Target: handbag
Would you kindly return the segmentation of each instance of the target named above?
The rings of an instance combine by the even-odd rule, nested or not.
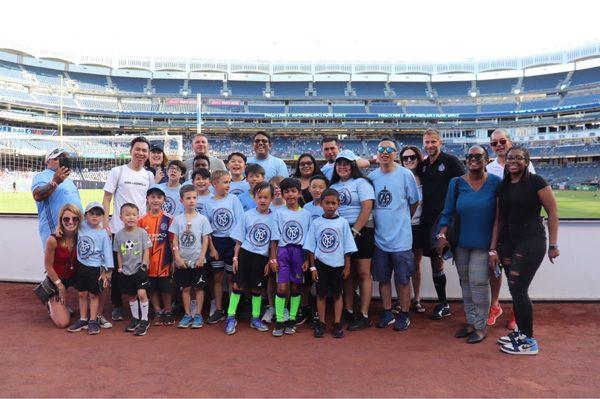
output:
[[[459,194],[459,186],[460,182],[457,180],[454,189],[454,208],[452,222],[448,229],[446,233],[446,239],[448,243],[447,249],[444,252],[448,250],[454,251],[458,245],[459,239],[461,222],[460,217],[457,211],[457,202]],[[439,225],[441,217],[441,214],[440,214],[433,225],[430,237],[431,237],[431,247],[437,249],[438,245],[437,235],[439,230]],[[461,177],[456,177],[455,179],[461,179]]]
[[[34,294],[37,296],[44,305],[54,296],[58,295],[58,289],[55,284],[51,281],[48,275],[44,280],[33,289]]]

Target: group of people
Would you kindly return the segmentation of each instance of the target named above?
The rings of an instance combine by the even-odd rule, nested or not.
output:
[[[481,342],[502,312],[498,298],[504,269],[513,301],[514,317],[509,334],[498,339],[502,351],[511,354],[536,354],[539,346],[533,335],[533,309],[527,290],[546,253],[552,262],[559,254],[557,243],[558,218],[555,199],[548,184],[534,172],[527,149],[513,145],[506,131],[496,129],[489,138],[496,157],[492,163],[485,147],[474,144],[466,155],[466,172],[462,161],[442,151],[442,139],[438,131],[430,128],[423,133],[424,156],[416,146],[399,147],[392,137],[382,137],[377,147],[376,169],[365,175],[371,163],[348,150],[340,150],[337,138],[324,138],[321,144],[326,163],[321,169],[311,154],[301,154],[290,177],[284,161],[269,154],[273,141],[266,131],[254,134],[253,157],[234,152],[224,161],[210,155],[207,136],[199,134],[191,142],[195,156],[185,162],[169,160],[161,148],[138,136],[131,143],[131,162],[110,170],[102,203],[92,201],[83,211],[77,190],[68,177],[71,170],[60,162],[68,154],[57,148],[46,155],[47,169],[34,179],[32,190],[38,206],[47,277],[59,293],[48,302],[51,318],[57,326],[94,335],[113,324],[102,314],[109,286],[113,321],[124,320],[123,297],[127,298],[132,319],[124,330],[145,336],[150,325],[174,325],[173,301],[180,300],[184,313],[177,328],[201,328],[205,323],[203,313],[205,293],[212,298],[206,324],[224,323],[225,334],[234,334],[245,296],[248,301],[252,329],[270,331],[277,337],[292,333],[312,315],[314,337],[324,337],[327,297],[333,298],[333,337],[343,338],[345,324],[350,332],[372,327],[370,312],[373,281],[378,281],[383,310],[374,326],[402,331],[410,328],[410,312],[426,313],[420,297],[422,256],[429,257],[438,301],[431,314],[437,320],[452,315],[446,296],[444,259],[453,258],[460,280],[467,323],[454,335],[471,343]],[[79,318],[72,324],[65,302],[65,291],[71,285],[79,292]],[[548,241],[540,213],[543,206],[548,216]],[[392,303],[392,274],[397,294],[397,304]]]

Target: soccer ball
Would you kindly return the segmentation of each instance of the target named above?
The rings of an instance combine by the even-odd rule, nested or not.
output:
[[[129,240],[127,240],[124,245],[126,250],[133,250],[135,243],[133,241]]]

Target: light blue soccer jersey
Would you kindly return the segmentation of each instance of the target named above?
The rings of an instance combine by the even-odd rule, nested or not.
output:
[[[197,198],[196,211],[203,215],[203,216],[208,217],[206,209],[206,205],[210,200],[213,196],[210,192],[206,195],[197,195]]]
[[[272,241],[278,241],[278,247],[284,247],[288,245],[303,245],[312,219],[311,214],[307,211],[301,208],[297,210],[290,210],[287,206],[279,209],[275,212],[274,221],[275,227],[273,231]]]
[[[373,214],[375,219],[375,244],[382,250],[388,252],[398,252],[412,249],[412,234],[410,210],[410,205],[419,202],[419,194],[415,178],[409,170],[398,165],[392,172],[383,173],[380,168],[370,173],[369,177],[374,185],[376,196]]]
[[[375,198],[373,186],[366,180],[362,178],[354,179],[352,178],[345,181],[339,181],[331,185],[331,187],[339,192],[340,196],[340,206],[338,210],[339,215],[346,219],[351,226],[356,222],[361,210],[361,202],[368,200],[374,200]]]
[[[289,173],[287,167],[282,159],[281,159],[269,154],[266,159],[258,159],[254,156],[247,158],[247,164],[253,163],[262,166],[265,171],[265,181],[269,181],[272,177],[276,176],[289,177]]]
[[[321,172],[326,176],[329,181],[331,181],[333,174],[335,162],[328,163],[330,162],[327,163],[321,167]]]
[[[114,268],[113,255],[111,239],[106,231],[102,228],[96,229],[92,229],[85,220],[81,224],[77,237],[77,257],[80,263],[86,266],[93,267],[97,267]]]
[[[274,226],[274,212],[270,211],[266,214],[259,213],[255,208],[244,213],[243,218],[238,222],[231,235],[231,238],[242,243],[241,248],[253,253],[265,256],[269,256],[270,243],[272,239]]]
[[[246,179],[237,182],[232,180],[230,184],[229,194],[232,194],[236,196],[240,196],[242,193],[249,192],[250,190],[250,186]]]
[[[311,214],[311,219],[313,220],[323,215],[324,213],[323,209],[320,205],[316,205],[315,206],[314,201],[308,202],[310,203],[305,204],[303,208]]]
[[[184,212],[184,207],[180,199],[180,191],[181,185],[174,188],[168,187],[167,183],[162,183],[158,185],[165,193],[165,201],[162,206],[163,211],[168,214],[172,216],[176,216]]]
[[[202,238],[208,234],[212,233],[212,229],[208,220],[204,215],[198,213],[191,221],[189,225],[185,214],[181,214],[175,217],[169,228],[169,231],[178,237],[179,245],[179,252],[182,258],[187,261],[195,262],[200,258],[202,247]]]
[[[230,237],[231,233],[238,221],[243,218],[244,212],[241,204],[238,198],[234,194],[229,194],[225,197],[220,199],[215,199],[214,196],[206,203],[206,212],[213,230],[213,236],[218,237]]]
[[[252,196],[251,196],[249,191],[247,192],[241,193],[238,197],[242,205],[244,212],[246,212],[256,207],[256,204]]]
[[[343,267],[345,262],[345,255],[356,252],[357,248],[348,221],[342,217],[338,216],[330,220],[324,217],[320,217],[316,219],[311,223],[303,249],[313,253],[316,259],[331,267]]]

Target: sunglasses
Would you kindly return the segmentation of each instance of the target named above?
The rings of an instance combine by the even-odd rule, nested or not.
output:
[[[490,144],[491,147],[495,147],[499,144],[504,146],[509,141],[506,139],[501,139],[497,141],[491,141]]]
[[[381,154],[384,153],[391,154],[395,152],[396,152],[396,148],[388,146],[384,147],[385,146],[380,146],[377,148],[377,152]]]
[[[526,158],[523,156],[510,156],[505,159],[509,162],[517,162],[524,161]]]
[[[415,161],[419,158],[418,157],[415,153],[415,155],[403,155],[402,158],[403,161]]]
[[[71,223],[75,224],[79,223],[80,219],[79,217],[63,217],[62,219],[62,223],[65,224],[71,224]]]
[[[96,208],[93,209],[87,212],[89,214],[93,216],[103,216],[104,214],[104,212],[103,211]]]
[[[256,144],[268,144],[269,141],[266,139],[255,139],[254,142]]]
[[[467,154],[466,157],[467,161],[473,160],[477,161],[481,161],[484,157],[484,154]]]
[[[311,161],[307,161],[305,162],[301,162],[300,161],[299,166],[303,167],[308,166],[312,166],[313,164],[313,162]]]

